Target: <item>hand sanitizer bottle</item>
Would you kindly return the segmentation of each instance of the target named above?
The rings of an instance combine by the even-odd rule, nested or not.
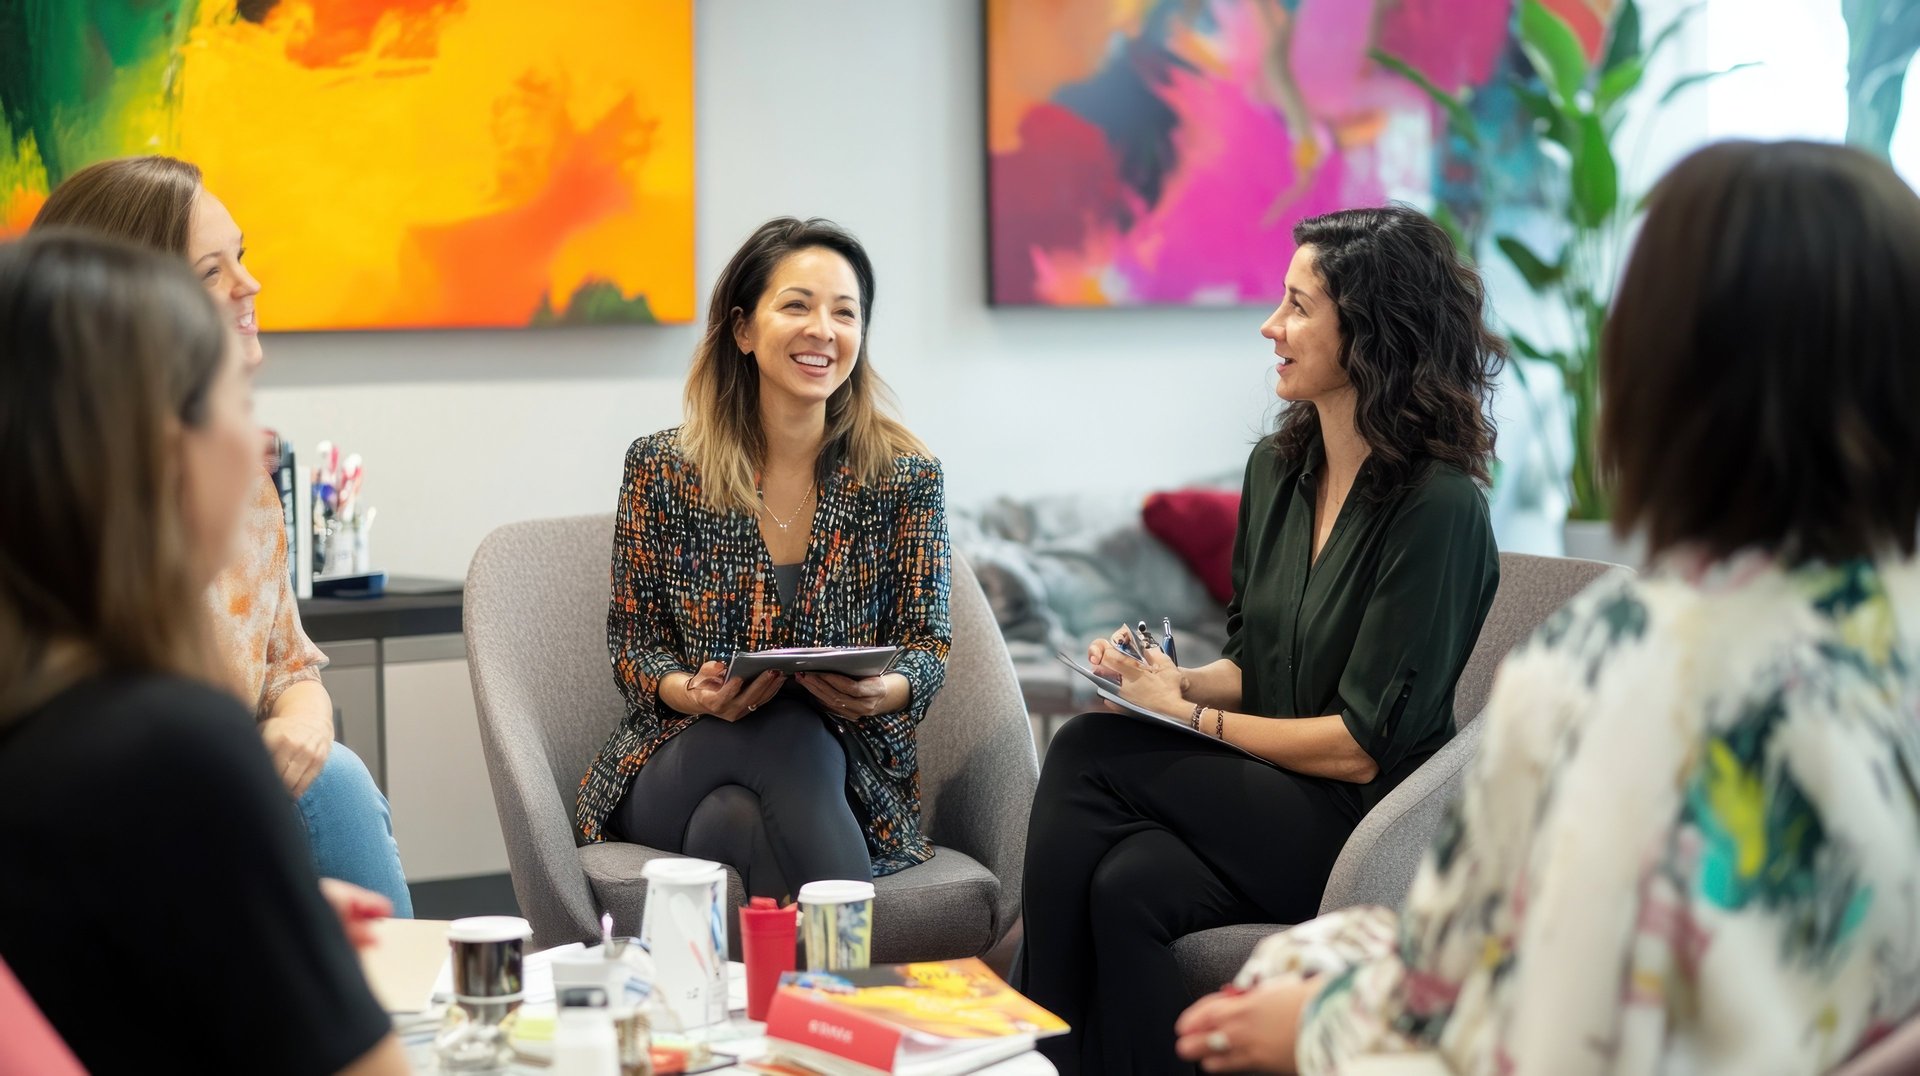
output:
[[[564,988],[559,992],[552,1067],[553,1076],[620,1076],[619,1049],[605,990],[599,987],[577,986]]]

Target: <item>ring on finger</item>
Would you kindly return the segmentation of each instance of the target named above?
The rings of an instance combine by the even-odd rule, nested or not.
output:
[[[1205,1045],[1210,1052],[1216,1054],[1225,1054],[1231,1047],[1226,1033],[1221,1030],[1215,1030],[1208,1035],[1205,1041]]]

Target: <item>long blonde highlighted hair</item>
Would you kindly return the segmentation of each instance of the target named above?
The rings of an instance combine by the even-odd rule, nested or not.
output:
[[[870,258],[855,237],[828,220],[783,217],[762,224],[735,254],[714,286],[704,335],[696,351],[685,387],[685,420],[680,435],[680,450],[697,467],[708,503],[716,509],[755,512],[760,502],[756,476],[765,463],[767,450],[759,403],[759,371],[754,359],[739,348],[734,333],[736,316],[756,309],[777,265],[792,253],[815,248],[827,249],[846,258],[860,286],[861,345],[851,374],[827,401],[826,432],[816,476],[823,483],[843,464],[858,483],[869,484],[885,478],[901,455],[931,455],[924,443],[895,418],[893,396],[868,359],[868,332],[874,304],[874,274]]]

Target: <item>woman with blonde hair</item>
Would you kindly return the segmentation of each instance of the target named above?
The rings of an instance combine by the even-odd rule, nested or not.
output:
[[[283,510],[277,487],[263,465],[257,467],[243,541],[205,595],[229,679],[250,706],[280,776],[298,806],[319,873],[367,887],[389,898],[400,917],[411,916],[411,902],[392,832],[389,806],[361,759],[334,739],[334,706],[319,676],[328,659],[303,631],[289,574]],[[87,229],[185,259],[236,336],[248,375],[264,361],[254,306],[261,287],[245,266],[242,232],[225,206],[204,187],[198,167],[163,155],[101,161],[69,176],[52,193],[31,226]]]
[[[827,221],[780,218],[761,226],[732,258],[717,283],[686,387],[685,425],[635,440],[627,454],[615,525],[608,632],[612,664],[629,712],[590,766],[577,800],[577,826],[590,842],[617,838],[728,864],[740,872],[750,895],[787,896],[809,881],[884,876],[933,857],[920,827],[916,729],[942,682],[949,641],[950,562],[941,467],[919,440],[886,412],[887,390],[869,361],[867,339],[875,297],[873,265],[857,239]],[[861,680],[826,673],[727,679],[731,655],[780,646],[893,645],[903,649],[891,672]]]

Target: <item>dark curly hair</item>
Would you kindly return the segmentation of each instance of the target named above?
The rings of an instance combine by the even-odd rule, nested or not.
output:
[[[1381,497],[1413,480],[1429,460],[1451,464],[1484,485],[1490,484],[1489,466],[1497,434],[1489,412],[1494,383],[1508,356],[1506,341],[1490,330],[1484,319],[1485,289],[1478,272],[1458,256],[1448,234],[1427,216],[1407,205],[1342,210],[1303,220],[1292,230],[1296,245],[1314,248],[1316,270],[1337,311],[1341,343],[1340,362],[1356,392],[1355,421],[1380,480],[1367,486],[1363,496]],[[1319,414],[1312,402],[1299,401],[1284,408],[1273,441],[1283,458],[1298,459],[1321,438]]]

